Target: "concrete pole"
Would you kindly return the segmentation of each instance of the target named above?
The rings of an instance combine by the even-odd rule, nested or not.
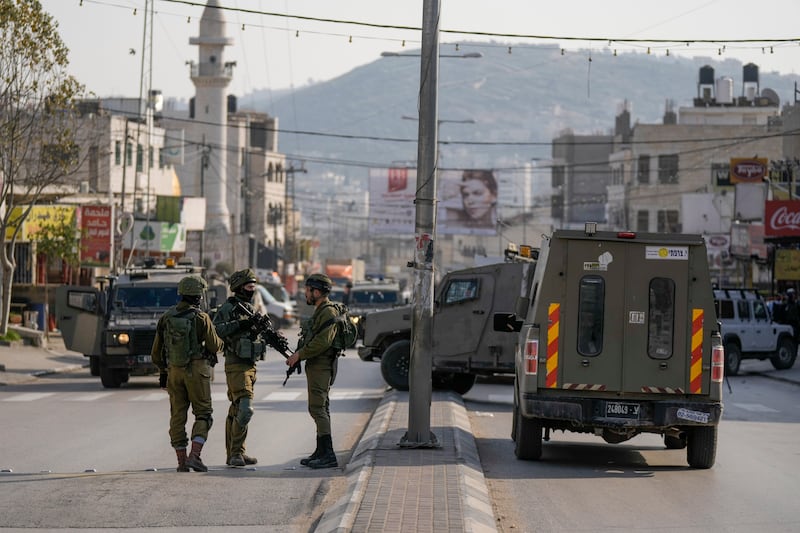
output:
[[[402,447],[436,447],[441,446],[430,429],[430,414],[432,394],[432,330],[434,283],[433,273],[437,182],[438,100],[439,34],[440,0],[424,0],[423,7],[420,90],[419,95],[419,122],[416,195],[414,273],[414,303],[409,378],[409,429],[399,444]]]

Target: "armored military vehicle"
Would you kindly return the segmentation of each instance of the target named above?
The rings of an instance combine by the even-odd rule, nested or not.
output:
[[[432,354],[433,384],[438,388],[451,389],[463,395],[471,389],[478,375],[514,374],[514,351],[517,339],[513,329],[497,330],[494,325],[497,320],[506,325],[509,315],[513,314],[523,280],[531,278],[535,267],[536,249],[512,246],[506,252],[504,262],[459,270],[446,274],[438,285],[434,303],[432,336]],[[372,312],[366,315],[363,343],[357,350],[361,359],[369,361],[379,357],[383,377],[387,384],[398,390],[408,390],[410,361],[412,306],[404,306],[389,310]]]
[[[715,462],[718,424],[722,415],[723,346],[715,310],[704,239],[698,235],[597,232],[595,224],[587,224],[585,230],[558,230],[542,244],[538,264],[526,298],[521,299],[517,315],[523,317],[516,354],[512,435],[518,459],[540,460],[544,441],[556,430],[596,434],[609,443],[621,443],[644,431],[663,435],[666,448],[686,449],[689,466],[709,469]]]
[[[150,354],[158,320],[164,312],[178,301],[177,286],[180,279],[191,274],[201,274],[201,268],[192,266],[152,266],[130,267],[119,275],[99,278],[101,288],[85,286],[63,286],[56,290],[56,319],[67,349],[81,353],[89,358],[91,374],[99,377],[104,388],[119,388],[121,384],[127,382],[130,375],[144,375],[158,371],[151,359]],[[212,290],[202,301],[201,306],[208,311],[209,300],[213,307],[218,297]],[[224,300],[226,287],[220,284],[220,296]]]

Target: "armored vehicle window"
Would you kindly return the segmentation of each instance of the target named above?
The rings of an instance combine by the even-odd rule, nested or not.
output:
[[[452,304],[477,299],[478,295],[479,283],[478,279],[458,279],[450,282],[447,287],[444,297],[444,304]]]
[[[734,312],[733,301],[729,300],[716,300],[716,308],[717,315],[719,319],[733,319],[735,316]]]
[[[68,292],[68,306],[71,307],[88,311],[94,311],[97,305],[97,299],[95,293],[77,292]]]
[[[369,290],[353,290],[351,294],[351,301],[357,304],[392,304],[397,303],[397,293],[393,291]]]
[[[603,341],[604,305],[605,283],[601,277],[593,276],[588,276],[581,279],[579,291],[578,330],[577,349],[580,354],[586,356],[596,356],[602,351]]]
[[[742,320],[750,320],[751,316],[749,303],[745,300],[737,300],[736,302],[738,310],[739,318]]]
[[[673,353],[673,344],[675,309],[674,303],[675,285],[673,280],[665,278],[653,278],[649,286],[648,355],[656,359],[666,359],[671,357]]]
[[[125,308],[146,307],[154,307],[167,308],[177,303],[179,299],[177,292],[177,286],[173,287],[121,287],[116,290],[114,300],[115,305]]]

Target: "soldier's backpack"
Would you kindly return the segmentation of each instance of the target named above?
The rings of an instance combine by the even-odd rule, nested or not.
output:
[[[164,336],[164,353],[169,364],[173,366],[184,367],[188,365],[192,358],[196,358],[201,351],[194,326],[196,309],[190,308],[182,312],[168,315],[165,321]]]
[[[354,347],[358,337],[358,328],[356,322],[349,313],[349,309],[345,304],[338,302],[331,302],[327,304],[336,310],[337,316],[322,324],[319,331],[323,330],[333,323],[337,326],[336,334],[332,346],[340,352],[342,352],[346,349]]]

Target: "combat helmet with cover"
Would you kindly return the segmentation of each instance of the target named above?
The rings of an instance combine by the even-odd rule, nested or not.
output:
[[[205,280],[198,276],[186,276],[179,281],[178,288],[178,295],[197,296],[202,296],[207,286]]]
[[[319,273],[309,275],[305,281],[305,285],[310,287],[313,289],[317,289],[324,292],[330,292],[332,285],[332,281],[327,275]]]
[[[232,274],[229,279],[229,285],[231,290],[235,292],[236,291],[248,283],[259,283],[255,273],[252,269],[248,268],[237,271]]]

